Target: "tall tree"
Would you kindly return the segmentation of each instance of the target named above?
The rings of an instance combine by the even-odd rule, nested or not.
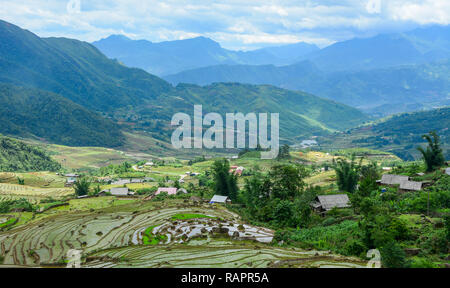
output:
[[[353,154],[350,162],[346,160],[342,159],[338,159],[337,161],[334,161],[334,168],[336,172],[337,179],[337,183],[340,190],[352,193],[356,190],[360,174],[362,158],[359,164],[356,163],[356,158],[354,154]]]
[[[214,180],[214,187],[215,193],[219,195],[228,196],[232,201],[236,201],[238,192],[237,181],[237,177],[230,172],[230,166],[228,160],[224,159],[215,161],[212,168],[213,172]]]
[[[428,143],[426,150],[421,147],[416,148],[421,152],[426,166],[427,172],[431,172],[441,167],[445,164],[445,160],[442,149],[440,145],[440,141],[439,137],[435,131],[431,131],[428,136],[427,134],[422,136]]]
[[[84,178],[84,177],[80,179],[74,184],[75,193],[77,196],[81,196],[88,195],[90,187],[90,183],[87,178]]]

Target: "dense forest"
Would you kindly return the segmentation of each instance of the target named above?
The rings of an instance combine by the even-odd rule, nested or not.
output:
[[[55,171],[59,170],[61,168],[60,164],[54,161],[40,149],[36,147],[17,140],[0,135],[0,171]]]
[[[124,138],[118,125],[94,112],[88,110],[59,95],[48,92],[35,89],[19,87],[0,83],[0,132],[6,135],[11,135],[32,138],[37,138],[59,144],[77,146],[94,146],[113,147],[118,146],[122,143]]]

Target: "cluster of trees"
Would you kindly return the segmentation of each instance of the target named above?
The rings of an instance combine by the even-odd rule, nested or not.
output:
[[[36,146],[30,145],[20,141],[6,137],[0,135],[0,171],[14,172],[21,171],[57,171],[61,169],[61,165],[50,158],[46,153]]]
[[[33,206],[27,199],[23,198],[22,199],[12,200],[0,201],[0,213],[6,213],[19,211],[22,212],[32,212],[33,210]]]
[[[245,215],[248,219],[259,222],[264,222],[276,227],[296,227],[308,225],[312,212],[310,204],[312,200],[316,197],[317,189],[310,188],[306,189],[306,185],[304,179],[308,174],[306,167],[299,165],[280,165],[274,166],[268,174],[264,175],[257,173],[250,178],[246,180],[244,189],[239,192],[236,176],[230,172],[230,167],[229,163],[225,158],[214,162],[212,169],[213,183],[213,189],[215,194],[227,196],[235,203],[241,204],[240,212]]]
[[[123,164],[115,165],[113,164],[103,167],[100,168],[98,174],[101,176],[115,175],[122,174],[129,172],[133,172],[131,163],[125,162],[121,163]]]

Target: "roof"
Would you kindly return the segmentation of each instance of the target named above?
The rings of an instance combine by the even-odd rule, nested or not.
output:
[[[111,195],[118,196],[127,196],[129,191],[128,192],[128,188],[111,188],[110,191]]]
[[[416,191],[420,191],[422,188],[422,182],[406,181],[404,181],[400,183],[400,189],[405,190]]]
[[[349,199],[347,194],[340,194],[336,195],[325,195],[317,196],[317,198],[322,208],[328,211],[335,207],[339,208],[343,208],[350,207]]]
[[[75,174],[65,174],[65,177],[79,177],[79,175]]]
[[[381,184],[391,185],[400,184],[405,181],[408,181],[410,177],[406,176],[398,175],[384,174],[383,176],[382,174]]]
[[[181,188],[177,190],[177,193],[181,192],[185,194],[187,194],[188,193],[186,189],[182,188]]]
[[[177,193],[177,188],[173,188],[173,187],[171,188],[158,188],[157,193],[156,191],[155,195],[159,195],[160,193],[164,193],[164,192],[168,194],[169,195],[176,195]]]
[[[450,168],[446,168],[445,171],[446,174],[449,175],[450,175]]]
[[[211,198],[210,202],[219,203],[225,203],[230,199],[226,196],[214,195],[212,199]]]

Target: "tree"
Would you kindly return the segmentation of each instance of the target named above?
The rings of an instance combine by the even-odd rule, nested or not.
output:
[[[290,153],[290,149],[289,145],[285,144],[280,148],[280,149],[278,157],[279,160],[284,159],[289,159],[291,157]]]
[[[422,146],[417,148],[422,155],[426,166],[427,172],[431,172],[437,169],[445,164],[445,160],[442,149],[440,146],[440,141],[439,136],[433,131],[426,135],[421,136],[429,143],[425,151]]]
[[[307,172],[304,166],[284,165],[278,165],[273,167],[271,171],[269,172],[269,176],[272,182],[272,193],[274,198],[278,198],[282,200],[292,200],[296,197],[300,195],[306,185],[303,179],[307,176]]]
[[[88,195],[90,187],[90,183],[87,178],[80,178],[74,185],[75,193],[77,196],[81,196]]]
[[[404,251],[396,242],[392,241],[388,243],[385,246],[380,249],[381,257],[383,267],[388,268],[403,268],[407,267],[407,265],[406,256]]]
[[[25,180],[23,178],[17,177],[18,183],[20,185],[25,185]]]
[[[237,178],[234,174],[230,173],[230,166],[228,160],[224,159],[215,161],[212,168],[213,172],[214,182],[214,192],[218,195],[228,196],[232,201],[236,201],[238,192],[237,182]]]
[[[360,172],[362,158],[359,164],[356,164],[355,155],[353,154],[350,162],[343,159],[338,159],[337,161],[333,160],[337,178],[337,182],[339,190],[348,192],[353,193],[356,189],[358,183]]]

